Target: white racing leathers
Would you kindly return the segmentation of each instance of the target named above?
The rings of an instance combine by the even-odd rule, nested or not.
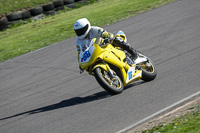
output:
[[[81,39],[77,38],[76,43],[77,51],[78,51],[82,50],[80,49],[84,47],[84,45],[89,45],[92,39],[96,38],[100,36],[101,37],[103,32],[104,32],[106,31],[102,28],[94,26],[92,26],[90,31],[90,35],[89,38]]]

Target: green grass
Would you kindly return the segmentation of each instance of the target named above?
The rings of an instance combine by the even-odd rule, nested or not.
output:
[[[189,113],[185,115],[180,117],[173,120],[172,123],[166,125],[162,125],[152,128],[154,129],[143,131],[143,133],[200,133],[200,105],[199,105],[196,110],[191,113]]]
[[[15,11],[23,9],[27,9],[32,7],[36,7],[42,4],[44,4],[48,3],[52,1],[55,1],[53,0],[0,0],[0,15],[4,14],[8,14]]]
[[[102,1],[92,4],[73,10],[60,13],[54,16],[47,17],[42,20],[29,23],[1,32],[0,33],[0,62],[7,60],[12,58],[35,50],[55,43],[75,36],[73,29],[73,25],[77,19],[85,17],[90,21],[92,25],[99,26],[104,26],[130,17],[144,12],[158,7],[176,0],[100,0]],[[71,44],[74,45],[76,44]]]
[[[17,11],[29,9],[35,7],[37,7],[44,4],[47,4],[53,1],[57,1],[55,0],[0,0],[0,16],[4,14],[9,14]],[[92,3],[96,1],[97,0],[87,0],[87,3]]]

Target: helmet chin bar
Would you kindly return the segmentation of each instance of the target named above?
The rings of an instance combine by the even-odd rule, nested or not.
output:
[[[74,25],[74,30],[76,34],[78,37],[78,38],[83,39],[87,36],[91,28],[90,22],[85,18],[84,18],[77,20]]]

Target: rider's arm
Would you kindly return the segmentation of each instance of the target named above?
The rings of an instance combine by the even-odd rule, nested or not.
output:
[[[98,36],[102,37],[103,33],[107,33],[107,31],[100,27],[92,26],[92,28],[91,29],[93,34],[97,37]]]
[[[77,42],[76,44],[76,47],[78,52],[80,52],[80,46]]]
[[[99,36],[105,39],[109,38],[110,39],[114,37],[114,35],[112,33],[108,32],[105,30],[101,28],[99,29],[100,31],[100,35]]]
[[[99,36],[105,39],[106,38],[113,38],[113,34],[109,32],[108,32],[104,29],[100,27],[92,26],[92,29],[91,27],[92,35],[93,33],[95,37],[96,36],[95,38],[97,38],[97,36]]]
[[[114,35],[112,33],[108,32],[103,32],[102,37],[102,38],[107,39],[108,38],[109,39],[113,39],[114,37]]]

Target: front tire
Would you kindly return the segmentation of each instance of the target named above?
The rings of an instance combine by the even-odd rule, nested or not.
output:
[[[105,70],[99,67],[98,67],[93,71],[94,73],[94,75],[97,81],[105,90],[111,94],[115,95],[123,92],[124,89],[123,84],[123,83],[119,77],[120,76],[117,76],[114,72],[114,77],[116,78],[112,79]]]

